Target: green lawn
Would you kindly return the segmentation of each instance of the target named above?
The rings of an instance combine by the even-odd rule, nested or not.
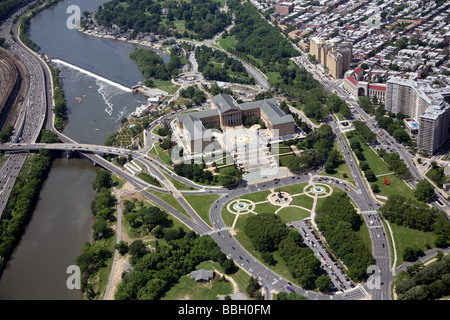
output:
[[[276,213],[274,212],[280,208],[280,207],[272,205],[268,202],[267,203],[257,204],[255,207],[254,211],[258,213],[258,214],[269,213]]]
[[[294,154],[288,154],[284,155],[278,156],[279,164],[280,166],[285,167],[289,164],[289,162],[293,160],[296,155]]]
[[[375,151],[365,144],[360,138],[356,136],[358,138],[363,149],[363,153],[365,160],[369,165],[370,169],[374,172],[375,175],[383,175],[383,176],[377,177],[377,181],[373,182],[377,184],[380,190],[379,195],[389,196],[395,194],[401,194],[408,198],[415,199],[414,193],[412,189],[408,187],[406,183],[402,179],[398,178],[395,174],[385,175],[384,174],[393,172],[384,161],[383,159],[378,156]],[[383,178],[389,178],[390,185],[384,186],[383,182]],[[364,177],[364,172],[360,170],[361,173]]]
[[[227,207],[227,203],[222,209],[222,210],[221,214],[225,224],[227,227],[231,227],[233,223],[236,216],[228,211],[226,207]]]
[[[312,209],[313,205],[314,199],[306,195],[300,195],[293,198],[295,200],[290,204],[293,205],[297,205],[308,209]]]
[[[225,282],[220,279],[213,279],[208,283],[196,283],[195,280],[191,279],[190,274],[182,276],[179,280],[165,295],[161,300],[218,300],[220,295],[227,295],[233,293],[233,285],[230,281]]]
[[[380,190],[379,195],[390,196],[390,195],[399,194],[407,198],[416,200],[416,197],[414,195],[414,191],[402,180],[394,174],[384,176],[376,178],[379,179],[375,182],[378,186]],[[384,186],[383,182],[383,178],[389,179],[389,185]]]
[[[225,38],[223,38],[218,40],[220,46],[225,50],[226,50],[231,47],[233,47],[233,49],[238,42],[238,40],[234,37],[236,36],[229,36]]]
[[[434,247],[434,242],[437,235],[432,232],[424,232],[397,225],[394,223],[390,223],[393,232],[394,240],[396,246],[397,256],[397,263],[395,267],[399,266],[404,262],[402,256],[404,249],[409,246],[415,245],[425,251],[429,249]]]
[[[210,208],[213,204],[220,196],[215,194],[205,195],[187,195],[187,194],[183,196],[189,203],[192,207],[197,213],[206,223],[212,227],[212,223],[209,219],[209,210]]]
[[[293,207],[288,207],[281,209],[277,214],[282,220],[285,224],[286,223],[293,221],[301,220],[305,218],[310,217],[310,212],[307,211],[299,208]]]
[[[260,192],[248,194],[240,197],[236,199],[247,199],[252,201],[256,203],[257,202],[265,201],[267,200],[266,197],[272,192],[268,191],[260,191]]]
[[[281,81],[281,77],[279,72],[267,72],[266,75],[270,84],[274,85],[276,83]]]
[[[115,175],[110,176],[112,177],[113,184],[117,189],[121,189],[123,185],[124,185],[126,181],[123,179],[122,179]]]
[[[159,143],[155,143],[153,147],[149,152],[157,156],[165,163],[171,166],[171,158],[167,151],[166,151],[161,148]]]
[[[378,175],[387,173],[392,172],[384,161],[384,160],[380,158],[376,152],[372,149],[355,134],[354,137],[359,141],[362,148],[362,153],[366,159],[362,161],[366,161],[369,165],[370,169],[374,172],[375,175]]]
[[[357,231],[357,235],[359,239],[363,241],[364,243],[369,249],[372,254],[372,244],[371,242],[369,230],[366,224],[363,219],[363,223],[359,230]]]
[[[164,91],[168,92],[169,96],[170,95],[176,94],[177,90],[182,86],[173,84],[170,80],[163,80],[153,79],[153,82],[156,87]]]
[[[172,194],[168,193],[165,193],[152,190],[148,190],[148,191],[168,204],[185,215],[189,218],[191,218],[190,216],[181,205],[175,198]]]
[[[169,180],[171,181],[171,182],[177,190],[196,190],[192,187],[188,186],[169,175],[164,172],[163,171],[164,176]]]

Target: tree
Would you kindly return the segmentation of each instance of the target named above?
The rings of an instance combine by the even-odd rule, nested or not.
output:
[[[96,190],[100,190],[102,188],[108,188],[111,186],[112,182],[112,177],[110,172],[106,170],[102,170],[97,173],[96,177],[92,183],[92,187]]]
[[[279,244],[287,235],[289,231],[286,226],[282,221],[280,217],[272,213],[262,213],[264,214],[253,215],[247,219],[244,231],[251,240],[257,250],[263,252],[265,251],[272,252],[277,248]]]
[[[434,187],[426,180],[421,180],[417,185],[414,194],[419,201],[428,202],[430,202],[434,196]]]
[[[360,168],[362,171],[366,171],[366,170],[370,169],[369,164],[365,161],[361,161],[360,164]]]
[[[236,167],[232,166],[224,168],[220,171],[220,179],[224,187],[229,187],[237,185],[242,181],[242,174]]]
[[[412,246],[407,246],[404,250],[402,256],[405,261],[413,261],[418,256],[422,254],[423,254],[423,250],[414,245]]]
[[[40,142],[49,144],[50,143],[59,143],[60,141],[57,135],[53,132],[52,131],[43,129],[42,131],[42,135],[40,139]]]
[[[371,170],[366,170],[365,172],[365,176],[367,180],[367,181],[372,182],[376,181],[377,179],[373,171]]]
[[[331,287],[332,283],[330,277],[324,274],[322,275],[321,275],[315,280],[315,284],[317,288],[320,291],[324,293],[329,292],[331,292]]]
[[[443,235],[438,235],[435,240],[435,246],[441,248],[447,247],[448,245],[448,239]]]
[[[126,255],[124,254],[128,253],[128,246],[127,242],[126,242],[122,240],[118,243],[120,244],[116,244],[115,247],[121,255]]]
[[[227,258],[223,263],[222,266],[224,268],[224,272],[229,275],[235,273],[238,269],[238,267],[237,267],[232,259]]]
[[[145,255],[147,252],[145,244],[140,240],[135,240],[130,244],[128,248],[128,252],[133,256],[135,256],[139,258]]]
[[[376,183],[372,183],[371,186],[371,188],[374,193],[378,193],[380,192],[380,188],[379,187]]]
[[[106,221],[102,218],[101,218],[94,222],[92,226],[93,230],[93,238],[97,240],[108,236],[108,235],[111,230],[108,226]]]

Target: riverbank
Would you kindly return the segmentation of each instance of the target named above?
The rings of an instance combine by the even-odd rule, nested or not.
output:
[[[78,29],[78,32],[80,32],[86,35],[98,37],[107,39],[123,41],[128,43],[145,46],[148,47],[155,49],[161,50],[162,44],[161,42],[153,42],[141,40],[130,40],[124,37],[116,37],[111,35],[107,35],[102,33],[91,31],[93,30]]]
[[[38,154],[27,157],[14,185],[6,206],[2,215],[2,219],[0,225],[0,277],[14,249],[20,241],[25,229],[32,217],[32,214],[38,201],[41,188],[48,175],[54,159],[57,153],[53,151],[41,150]],[[44,143],[52,143],[55,137],[53,133],[46,131],[45,137],[40,140]]]

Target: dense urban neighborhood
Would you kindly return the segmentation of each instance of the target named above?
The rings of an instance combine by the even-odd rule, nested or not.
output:
[[[139,0],[8,0],[0,3],[0,300],[206,300],[240,301],[242,315],[270,314],[270,301],[285,300],[447,300],[450,295],[450,25],[450,2],[443,0],[312,0]],[[219,316],[220,311],[182,303],[169,312],[185,315]],[[230,314],[227,306],[220,315]]]

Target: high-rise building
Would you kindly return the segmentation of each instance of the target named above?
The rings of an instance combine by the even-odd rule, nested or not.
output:
[[[420,151],[425,151],[432,154],[440,148],[447,140],[450,136],[449,134],[450,122],[450,105],[447,103],[443,103],[439,105],[433,105],[426,109],[425,113],[419,116],[419,128],[417,140],[417,146]]]
[[[450,137],[450,88],[436,89],[424,83],[396,77],[391,77],[387,82],[387,88],[385,104],[386,111],[394,113],[402,113],[415,120],[417,126],[417,146],[420,151],[425,151],[432,154],[436,152]]]
[[[352,52],[352,45],[351,43],[335,41],[336,40],[326,40],[320,37],[313,37],[310,42],[310,54],[315,56],[316,60],[322,64],[323,66],[327,67],[331,76],[336,79],[342,78],[344,73],[349,70],[352,60],[353,53]]]

